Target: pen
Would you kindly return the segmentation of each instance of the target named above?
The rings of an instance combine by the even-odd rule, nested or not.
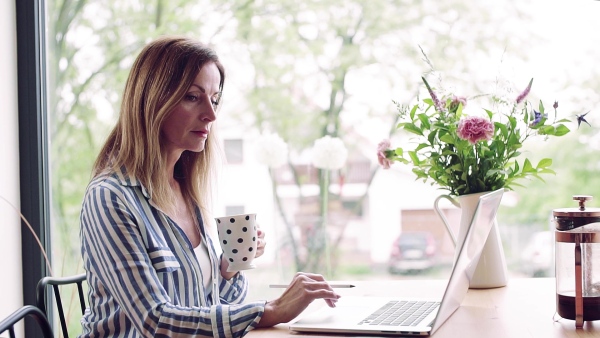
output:
[[[346,284],[331,284],[330,286],[333,288],[354,288],[355,286],[356,285]],[[270,284],[269,287],[272,288],[286,288],[290,285],[280,284]]]

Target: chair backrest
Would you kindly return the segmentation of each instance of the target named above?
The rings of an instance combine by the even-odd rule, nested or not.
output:
[[[4,319],[0,321],[0,334],[8,330],[10,338],[15,338],[14,326],[23,319],[29,316],[33,318],[38,324],[42,332],[44,338],[53,338],[53,334],[52,329],[46,317],[42,311],[35,306],[31,305],[26,305],[17,310],[8,316]]]
[[[63,277],[52,277],[48,276],[43,278],[38,282],[36,296],[36,301],[38,308],[42,310],[47,315],[52,309],[52,305],[46,305],[47,294],[46,293],[51,285],[56,303],[62,331],[64,337],[68,338],[68,332],[64,309],[59,286],[68,285],[72,284],[77,286],[78,295],[82,316],[84,313],[86,308],[83,284],[86,280],[86,275],[83,273],[78,275]]]

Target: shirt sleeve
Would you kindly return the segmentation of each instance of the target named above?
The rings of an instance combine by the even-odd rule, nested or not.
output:
[[[222,277],[221,273],[217,273],[219,281],[219,293],[221,302],[225,304],[241,304],[245,300],[247,293],[249,285],[248,281],[243,271],[240,271],[228,280]],[[219,257],[219,263],[222,262],[222,257]]]
[[[220,281],[226,299],[231,300],[222,304],[214,304],[209,307],[183,307],[172,304],[166,291],[161,283],[153,264],[157,257],[151,257],[145,247],[138,223],[143,217],[132,208],[125,193],[117,185],[103,184],[89,187],[83,202],[81,218],[81,231],[82,251],[89,277],[107,296],[92,304],[109,317],[114,318],[114,326],[123,325],[115,312],[122,311],[140,336],[147,337],[161,336],[170,337],[189,337],[196,336],[219,337],[242,337],[258,323],[264,311],[265,302],[230,305],[244,299],[247,282],[243,276],[239,276],[229,281]]]

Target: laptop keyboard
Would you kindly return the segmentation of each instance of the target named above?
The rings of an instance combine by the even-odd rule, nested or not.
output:
[[[417,324],[433,311],[440,303],[432,301],[391,301],[386,304],[358,323],[361,325],[381,325],[404,326],[412,326]]]

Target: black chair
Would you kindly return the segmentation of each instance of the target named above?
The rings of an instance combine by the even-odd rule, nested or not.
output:
[[[42,332],[44,338],[53,338],[53,334],[52,329],[46,317],[42,311],[35,306],[31,305],[26,305],[17,310],[1,321],[0,322],[0,334],[8,330],[10,338],[15,338],[14,326],[20,321],[29,316],[33,318],[38,324]]]
[[[36,299],[37,307],[43,311],[47,315],[52,309],[52,305],[48,306],[46,304],[47,295],[46,293],[48,286],[52,286],[54,297],[56,303],[62,331],[64,337],[68,338],[68,332],[64,309],[59,286],[74,284],[77,286],[78,295],[82,316],[86,308],[83,284],[86,280],[86,276],[83,272],[82,274],[65,277],[52,277],[48,276],[41,279],[38,283],[37,288]]]

